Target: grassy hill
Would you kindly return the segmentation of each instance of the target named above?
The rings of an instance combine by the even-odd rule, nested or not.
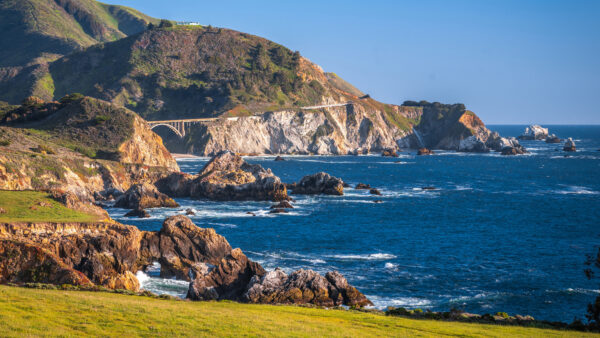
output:
[[[0,222],[91,222],[100,220],[98,215],[83,212],[70,209],[50,197],[48,193],[36,191],[12,191],[0,190],[0,208],[4,209],[4,213],[0,213]]]
[[[410,319],[350,311],[316,309],[288,306],[251,305],[228,302],[191,302],[122,295],[111,293],[28,289],[0,286],[0,335],[10,337],[35,336],[80,336],[84,335],[107,336],[236,336],[244,335],[257,336],[296,336],[300,337],[335,336],[373,337],[378,336],[410,336],[433,337],[443,336],[484,337],[530,337],[534,336],[555,337],[581,337],[589,335],[581,332],[551,330],[511,326],[489,325]]]
[[[108,5],[92,0],[2,0],[0,4],[0,58],[0,67],[24,66],[30,64],[53,59],[100,42],[113,41],[144,30],[150,21],[154,23],[159,21],[127,7]]]

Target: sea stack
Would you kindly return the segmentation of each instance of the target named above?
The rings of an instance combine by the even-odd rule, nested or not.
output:
[[[530,126],[526,128],[523,134],[518,137],[519,139],[526,140],[543,140],[547,138],[548,136],[548,129],[544,128],[539,125],[530,125]]]
[[[570,152],[574,152],[576,151],[576,147],[575,142],[571,139],[573,138],[568,138],[565,143],[563,149],[565,151]]]

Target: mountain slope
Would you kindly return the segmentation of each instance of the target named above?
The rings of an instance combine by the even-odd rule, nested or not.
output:
[[[1,0],[0,8],[0,67],[15,67],[38,63],[48,60],[52,60],[58,57],[100,42],[113,41],[144,30],[149,23],[158,21],[132,9],[120,6],[107,5],[91,0]]]

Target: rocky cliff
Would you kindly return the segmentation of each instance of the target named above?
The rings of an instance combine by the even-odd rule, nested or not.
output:
[[[65,98],[60,102],[44,102],[40,100],[32,99],[5,114],[0,125],[0,189],[15,190],[59,190],[71,192],[80,197],[89,200],[127,190],[131,184],[146,181],[152,182],[174,171],[179,171],[177,164],[163,145],[161,139],[151,131],[145,122],[134,113],[97,99],[73,96]]]

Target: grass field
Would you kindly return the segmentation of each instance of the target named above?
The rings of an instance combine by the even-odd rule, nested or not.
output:
[[[119,336],[248,336],[352,336],[356,337],[375,336],[485,336],[500,337],[515,336],[528,337],[539,336],[550,337],[559,336],[579,337],[588,335],[582,332],[549,330],[511,326],[471,324],[451,322],[409,319],[351,311],[315,309],[287,306],[252,305],[229,302],[194,302],[156,299],[148,297],[132,296],[100,292],[45,290],[0,286],[0,336],[80,336],[84,335]]]
[[[64,205],[52,199],[48,193],[36,191],[14,191],[0,190],[0,208],[4,209],[5,213],[0,213],[0,222],[92,222],[98,220],[98,216],[85,213],[66,208]]]

